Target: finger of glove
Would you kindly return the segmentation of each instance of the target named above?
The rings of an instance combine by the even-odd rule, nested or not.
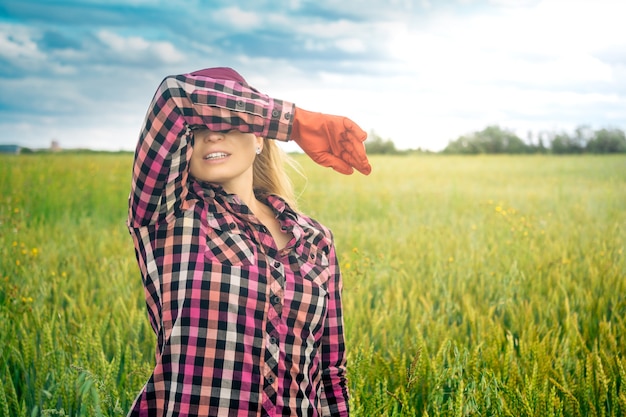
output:
[[[319,153],[314,155],[309,155],[314,161],[320,165],[333,168],[336,171],[343,174],[348,175],[353,174],[353,168],[345,162],[339,158],[329,153]]]
[[[353,167],[360,172],[365,175],[371,174],[371,166],[366,156],[361,157],[360,155],[356,155],[354,151],[344,151],[339,157],[348,164]]]
[[[361,142],[364,142],[367,138],[367,133],[362,129],[354,122],[348,118],[343,118],[344,131],[350,131],[354,137]]]
[[[363,143],[354,143],[354,141],[346,142],[346,156],[341,158],[347,162],[355,168],[364,175],[368,175],[371,171],[371,166],[369,163],[365,147]]]
[[[365,133],[362,131],[349,129],[334,134],[330,143],[332,151],[332,154],[339,158],[351,166],[355,168],[364,175],[368,175],[371,171],[371,167],[368,160],[360,132]]]

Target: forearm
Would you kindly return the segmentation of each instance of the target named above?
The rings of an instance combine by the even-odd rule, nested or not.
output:
[[[189,125],[203,126],[214,131],[238,130],[245,133],[253,133],[257,136],[284,141],[290,138],[295,107],[293,103],[268,96],[251,87],[236,82],[217,79],[201,75],[186,74],[173,77],[179,88],[185,92],[180,91],[177,98],[181,107],[188,109],[185,113],[188,118]]]

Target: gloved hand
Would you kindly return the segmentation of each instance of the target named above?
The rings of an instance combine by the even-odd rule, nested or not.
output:
[[[367,134],[355,123],[347,117],[323,114],[295,108],[291,137],[314,162],[326,167],[331,167],[338,172],[348,175],[353,173],[353,168],[367,176],[371,171],[371,166],[368,161],[363,142],[367,139]]]

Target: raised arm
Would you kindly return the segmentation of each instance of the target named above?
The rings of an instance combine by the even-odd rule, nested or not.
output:
[[[180,209],[187,193],[188,164],[192,151],[192,126],[203,126],[214,131],[228,131],[234,129],[264,137],[287,141],[291,132],[294,107],[291,103],[269,97],[246,85],[232,80],[217,79],[199,73],[166,77],[159,86],[151,102],[143,124],[135,153],[129,207],[128,226],[141,227],[162,221]]]

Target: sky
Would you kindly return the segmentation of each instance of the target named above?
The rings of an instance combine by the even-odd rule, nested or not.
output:
[[[292,102],[302,109],[348,116],[366,131],[394,141],[398,148],[441,150],[451,141],[494,124],[512,131],[525,140],[535,140],[540,132],[571,132],[578,126],[626,129],[626,0],[190,0],[185,1],[111,0],[1,0],[0,5],[0,144],[16,144],[33,148],[47,148],[53,139],[65,148],[88,148],[102,150],[133,150],[151,98],[163,77],[215,66],[232,66],[253,86],[270,96]]]

